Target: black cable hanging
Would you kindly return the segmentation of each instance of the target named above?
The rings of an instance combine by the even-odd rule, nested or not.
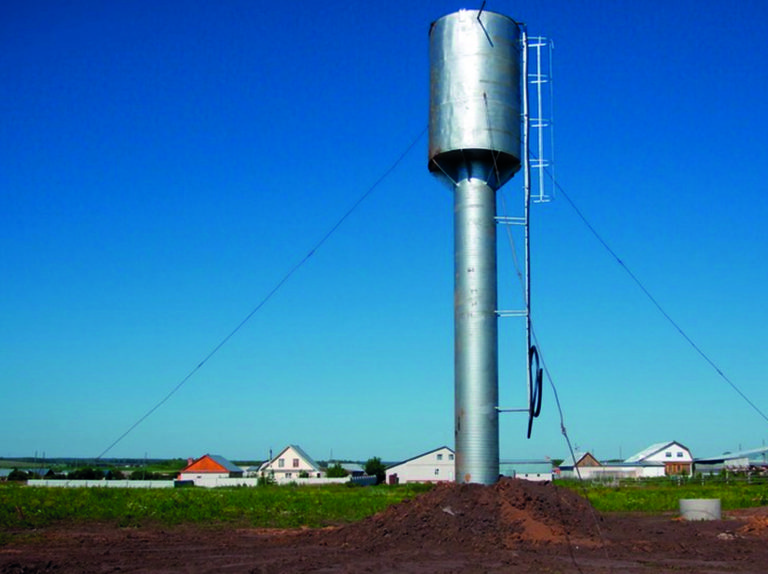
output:
[[[535,344],[529,347],[528,359],[529,373],[528,384],[529,398],[528,415],[527,438],[531,438],[533,419],[539,417],[541,411],[542,401],[542,389],[543,371],[540,365],[539,353]]]

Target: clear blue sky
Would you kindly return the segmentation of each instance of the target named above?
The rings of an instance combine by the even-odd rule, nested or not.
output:
[[[426,126],[428,113],[428,27],[439,16],[477,4],[396,1],[375,3],[183,2],[13,2],[0,9],[0,388],[3,407],[0,456],[96,456],[171,390],[240,322],[384,172]],[[768,44],[765,39],[768,2],[634,1],[488,2],[486,9],[507,14],[555,41],[556,157],[559,182],[604,238],[687,333],[760,408],[768,411],[768,304],[768,243],[764,227],[768,217]],[[398,167],[263,308],[177,393],[106,456],[188,457],[213,452],[232,458],[260,458],[293,442],[315,457],[402,459],[453,441],[452,197],[427,171],[425,136]],[[561,198],[533,210],[533,317],[545,358],[557,385],[570,437],[600,458],[627,456],[655,442],[677,439],[699,456],[761,445],[768,436],[767,423],[739,398],[660,315]],[[525,417],[509,414],[502,420],[501,451],[505,459],[567,455],[550,388],[531,440],[525,440]],[[525,401],[520,347],[503,348],[502,407]],[[510,204],[520,197],[520,177],[503,190]],[[505,299],[517,286],[506,273],[501,283]],[[507,318],[501,329],[519,328]]]

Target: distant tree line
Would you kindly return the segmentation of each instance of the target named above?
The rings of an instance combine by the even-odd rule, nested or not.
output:
[[[139,468],[128,473],[115,468],[99,468],[95,466],[86,466],[65,472],[57,472],[50,470],[43,476],[33,470],[27,471],[15,468],[7,477],[7,481],[24,481],[32,479],[43,478],[49,480],[127,480],[173,480],[177,477],[177,472],[154,472]],[[364,470],[368,476],[375,476],[377,485],[385,481],[385,466],[379,457],[372,457],[365,462]],[[330,478],[342,478],[348,476],[349,472],[342,467],[341,463],[337,462],[326,469],[326,476]],[[309,478],[308,473],[302,472],[299,477]]]
[[[34,471],[27,471],[15,469],[10,472],[7,478],[8,481],[24,481],[32,479],[43,478],[47,480],[154,480],[172,480],[176,478],[176,473],[165,473],[153,472],[140,469],[133,470],[129,473],[125,473],[117,469],[101,469],[93,467],[83,467],[64,473],[57,473],[50,470],[42,477]]]

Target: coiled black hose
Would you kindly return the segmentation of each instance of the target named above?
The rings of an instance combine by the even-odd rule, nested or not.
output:
[[[543,372],[540,366],[539,354],[536,345],[531,345],[529,349],[529,404],[528,415],[529,413],[528,423],[527,438],[530,439],[532,430],[533,420],[540,415],[542,402],[542,384]]]

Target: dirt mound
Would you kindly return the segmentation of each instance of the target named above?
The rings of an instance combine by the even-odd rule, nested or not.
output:
[[[325,533],[328,538],[327,543],[369,549],[406,545],[479,551],[487,551],[531,545],[567,542],[589,545],[597,544],[600,536],[595,522],[603,520],[587,501],[570,491],[553,485],[506,478],[491,486],[471,484],[440,484],[435,489],[416,498],[396,505],[377,515],[358,523]]]
[[[535,574],[546,572],[605,574],[645,574],[674,572],[680,574],[765,574],[768,561],[765,527],[768,507],[730,511],[723,521],[678,521],[670,514],[596,514],[581,497],[555,486],[505,480],[491,487],[471,485],[445,485],[357,524],[321,530],[279,530],[187,524],[170,528],[157,525],[138,528],[120,528],[113,524],[87,523],[77,524],[63,523],[33,531],[6,532],[0,548],[0,574],[102,574],[106,572],[220,574],[228,572],[342,574],[373,572],[396,572],[404,574],[458,573]],[[600,543],[594,520],[610,542]]]
[[[740,512],[738,517],[746,523],[736,531],[741,535],[748,535],[764,537],[768,536],[768,508],[763,507],[744,510]],[[737,514],[733,512],[730,514]]]

